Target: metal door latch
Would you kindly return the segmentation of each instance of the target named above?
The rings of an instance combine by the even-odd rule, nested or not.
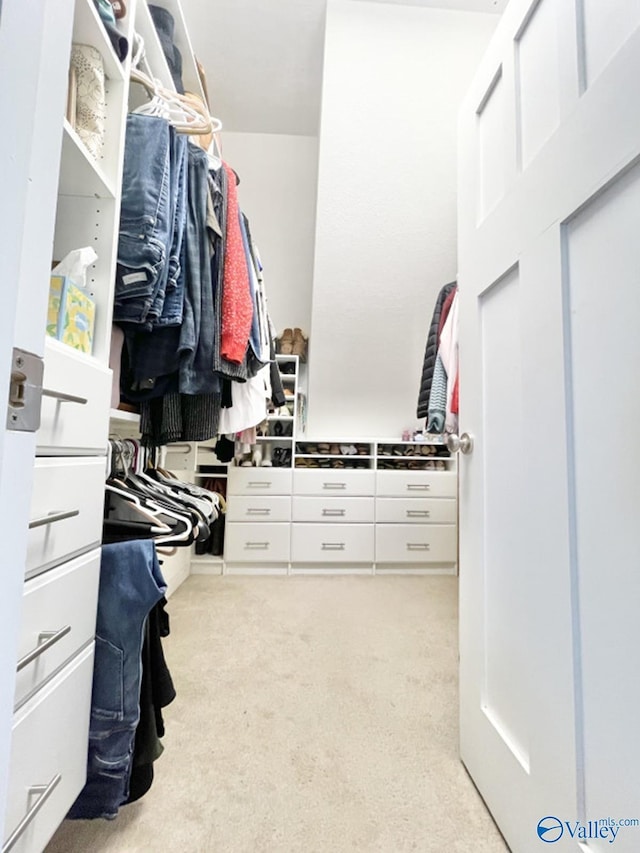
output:
[[[42,357],[14,347],[12,356],[11,373],[6,426],[8,430],[32,432],[36,432],[40,425],[40,416],[44,365]]]

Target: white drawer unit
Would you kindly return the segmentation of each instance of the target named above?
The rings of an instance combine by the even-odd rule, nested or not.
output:
[[[375,480],[375,471],[369,470],[324,469],[310,470],[298,469],[293,472],[293,489],[294,495],[313,495],[366,496],[374,494]]]
[[[264,523],[228,522],[225,527],[225,558],[226,562],[251,563],[259,566],[264,563],[288,563],[290,559],[290,523]]]
[[[82,652],[59,674],[16,712],[13,726],[4,845],[19,835],[12,848],[12,853],[41,853],[82,788],[86,779],[88,734],[90,713],[94,648],[93,643]]]
[[[370,497],[313,497],[296,495],[293,499],[292,508],[292,517],[294,522],[346,523],[372,523],[374,519],[374,499]]]
[[[375,557],[377,563],[396,563],[429,564],[437,563],[452,564],[457,561],[457,534],[455,525],[424,525],[419,526],[412,524],[378,524],[376,528]]]
[[[36,435],[37,455],[73,454],[96,455],[105,453],[107,444],[112,380],[110,370],[96,361],[48,337],[45,343],[45,352],[41,425]]]
[[[429,498],[388,498],[376,497],[376,523],[409,524],[456,524],[457,518],[457,501],[452,498],[433,499]]]
[[[228,495],[290,495],[292,486],[292,471],[288,469],[253,467],[230,467],[228,475]]]
[[[372,563],[374,558],[374,524],[292,524],[291,558],[294,563],[325,563],[329,564],[344,563]]]
[[[16,682],[15,705],[19,706],[76,653],[94,639],[99,581],[101,552],[97,549],[25,582],[21,628],[18,649],[18,669]]]
[[[380,496],[399,497],[442,497],[455,498],[457,494],[457,476],[455,472],[439,471],[406,471],[378,470],[376,474],[376,494]]]
[[[35,463],[26,566],[26,576],[31,577],[36,573],[52,567],[71,557],[90,550],[101,542],[102,531],[105,469],[105,457],[38,457]]]
[[[252,496],[236,495],[229,502],[226,515],[227,522],[289,522],[291,518],[291,498],[287,496],[266,496],[258,495]]]

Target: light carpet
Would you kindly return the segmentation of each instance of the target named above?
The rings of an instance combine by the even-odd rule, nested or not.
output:
[[[157,762],[153,789],[139,802],[123,808],[116,821],[64,822],[45,853],[351,853],[463,853],[501,853],[508,850],[458,758],[457,623],[457,579],[452,577],[192,577],[170,598],[171,634],[164,646],[179,696],[166,711],[165,753]]]

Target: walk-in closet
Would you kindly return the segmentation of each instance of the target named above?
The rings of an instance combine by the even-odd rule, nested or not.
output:
[[[0,247],[5,283],[0,321],[1,389],[8,410],[0,439],[0,514],[3,592],[0,601],[0,834],[2,853],[379,853],[463,851],[531,853],[544,849],[634,852],[640,848],[640,760],[634,726],[640,699],[637,451],[626,435],[640,417],[636,380],[640,367],[637,214],[640,202],[640,5],[620,0],[0,0]]]

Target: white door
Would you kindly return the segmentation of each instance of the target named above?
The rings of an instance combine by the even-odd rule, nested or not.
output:
[[[634,436],[640,416],[640,2],[635,0],[511,0],[460,116],[459,245],[461,401],[460,429],[473,435],[473,452],[460,456],[461,486],[460,630],[461,756],[514,853],[557,850],[640,851],[640,826],[618,824],[640,819],[640,445]]]
[[[0,141],[0,556],[0,839],[6,835],[3,830],[13,706],[18,628],[20,620],[35,445],[35,433],[6,429],[13,347],[42,356],[55,214],[61,134],[52,132],[52,128],[60,128],[64,104],[50,93],[64,93],[66,73],[59,44],[68,45],[70,26],[69,4],[64,0],[3,0],[0,10],[0,115],[3,119]]]

